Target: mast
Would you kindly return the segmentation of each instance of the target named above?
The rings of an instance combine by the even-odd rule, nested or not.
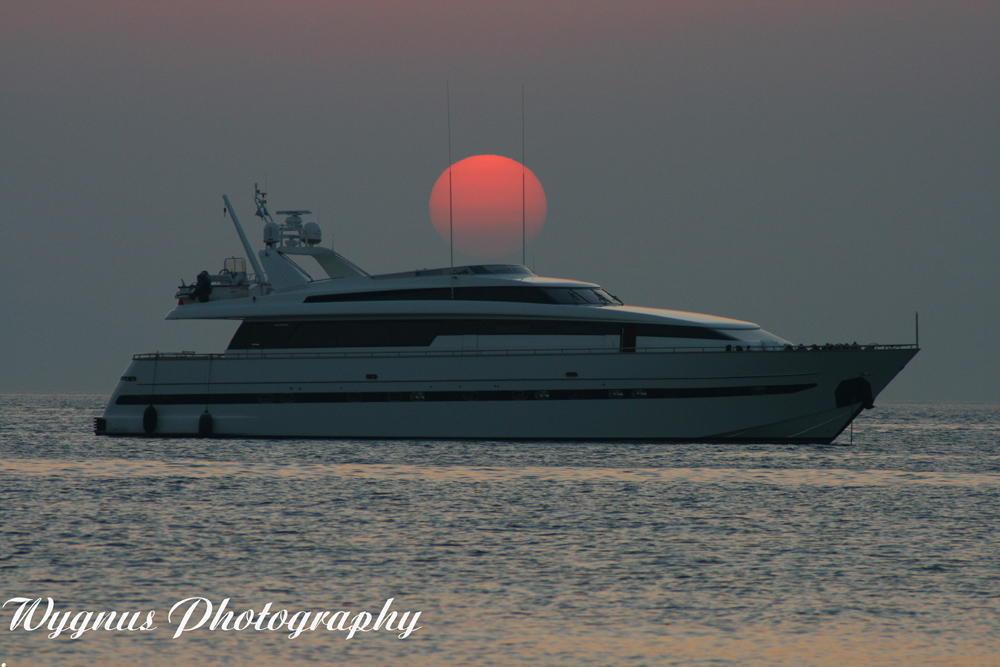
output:
[[[448,163],[449,195],[449,240],[450,262],[449,270],[451,291],[451,298],[454,299],[454,282],[456,278],[454,274],[454,231],[453,208],[452,154],[451,143],[450,97],[450,85],[446,80],[446,98],[447,114],[448,136]]]
[[[521,159],[522,169],[522,265],[525,265],[526,229],[526,192],[525,173],[526,169],[525,160],[525,111],[524,84],[522,83],[521,107],[522,125],[521,131],[522,147],[522,155]]]
[[[235,226],[242,244],[247,254],[249,260],[254,269],[257,279],[258,284],[264,284],[266,281],[266,276],[247,238],[235,212],[227,195],[224,194],[223,197],[226,208]]]

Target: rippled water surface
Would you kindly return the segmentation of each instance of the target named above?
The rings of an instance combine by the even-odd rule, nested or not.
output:
[[[53,619],[63,612],[153,612],[156,628],[147,632],[97,629],[72,640],[69,629],[50,640],[47,629],[11,628],[18,602],[0,610],[0,659],[10,667],[33,665],[883,665],[999,665],[1000,551],[997,533],[1000,498],[1000,410],[999,406],[885,405],[864,414],[834,446],[808,446],[101,438],[92,435],[91,422],[102,411],[103,396],[0,396],[0,600],[44,598],[54,599]],[[420,612],[418,628],[404,639],[384,629],[355,635],[322,626],[289,640],[289,631],[197,629],[174,638],[179,614],[166,618],[173,604],[196,596],[243,611],[337,612],[378,614],[389,597],[394,611]]]

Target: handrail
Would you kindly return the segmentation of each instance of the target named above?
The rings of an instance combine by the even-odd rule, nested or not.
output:
[[[173,353],[145,353],[132,355],[133,360],[151,359],[164,360],[200,360],[221,359],[244,360],[277,359],[321,359],[439,357],[522,356],[624,354],[619,348],[539,348],[533,349],[467,350],[335,352],[272,352],[248,350],[220,353],[177,352]],[[915,343],[905,344],[836,344],[757,348],[749,347],[743,350],[729,349],[722,347],[641,347],[630,350],[626,354],[668,354],[713,353],[743,354],[748,353],[784,353],[821,352],[859,350],[919,349]]]

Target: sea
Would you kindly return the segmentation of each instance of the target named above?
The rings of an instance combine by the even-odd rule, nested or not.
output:
[[[825,446],[293,439],[173,439],[96,437],[91,428],[107,397],[101,395],[0,395],[0,662],[8,667],[142,665],[668,666],[1000,665],[1000,405],[881,404],[864,414],[834,444]]]

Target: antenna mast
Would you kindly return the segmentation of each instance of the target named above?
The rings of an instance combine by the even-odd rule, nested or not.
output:
[[[526,168],[525,163],[525,102],[524,83],[522,82],[521,116],[522,116],[522,217],[522,266],[526,263],[525,253],[526,241],[526,202],[525,181],[526,177],[525,172]]]
[[[450,84],[446,80],[446,97],[448,140],[448,169],[449,191],[449,237],[450,265],[449,274],[451,277],[451,298],[454,299],[454,255],[453,232],[453,205],[452,182],[452,160],[451,137],[450,106]]]

